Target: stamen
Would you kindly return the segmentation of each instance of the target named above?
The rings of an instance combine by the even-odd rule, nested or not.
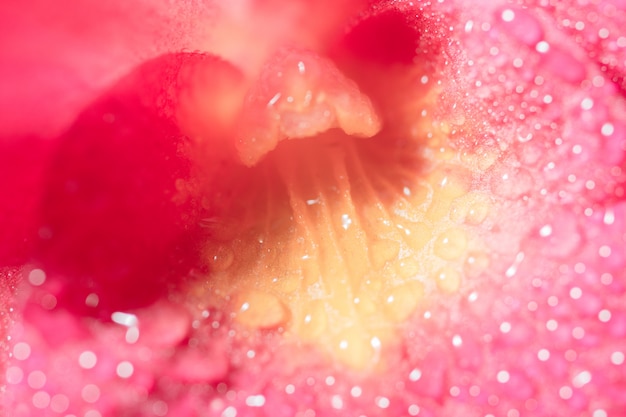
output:
[[[250,166],[256,163],[282,140],[316,136],[332,128],[340,128],[348,135],[370,137],[378,133],[381,127],[381,122],[368,97],[361,93],[355,83],[340,72],[332,62],[311,52],[285,50],[278,53],[265,65],[257,82],[248,93],[245,100],[236,148],[243,163]]]

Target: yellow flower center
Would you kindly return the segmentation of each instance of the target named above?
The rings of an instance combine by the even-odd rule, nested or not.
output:
[[[257,83],[248,89],[236,128],[236,152],[241,162],[233,164],[227,175],[210,181],[204,203],[211,216],[202,221],[209,237],[202,250],[210,272],[190,288],[203,308],[213,307],[227,311],[237,324],[253,330],[280,330],[290,342],[315,344],[346,365],[358,369],[384,366],[381,351],[393,343],[395,334],[405,321],[440,295],[458,292],[468,277],[485,269],[488,262],[478,235],[471,231],[489,216],[490,197],[473,187],[473,178],[495,161],[495,156],[461,154],[449,146],[449,124],[430,115],[438,93],[436,83],[425,82],[423,68],[384,69],[391,90],[376,91],[375,85],[369,89],[374,101],[329,61],[311,53],[289,51],[278,55],[265,66]],[[396,100],[392,106],[384,100]]]

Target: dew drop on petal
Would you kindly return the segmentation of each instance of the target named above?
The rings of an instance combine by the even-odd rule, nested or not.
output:
[[[16,343],[13,349],[13,356],[18,360],[27,360],[31,353],[31,346],[24,342],[18,342],[20,343]]]
[[[50,399],[50,394],[44,391],[38,391],[33,395],[32,400],[33,406],[37,408],[42,409],[46,408],[50,405],[51,397]]]
[[[134,371],[134,368],[133,364],[127,361],[122,361],[117,365],[116,369],[116,373],[120,378],[124,378],[124,379],[128,378],[132,376]]]
[[[31,285],[35,286],[39,286],[43,285],[46,280],[46,274],[43,270],[39,269],[34,269],[29,272],[28,276],[28,280]]]
[[[30,373],[27,380],[30,387],[34,389],[39,389],[43,388],[46,383],[47,378],[46,377],[45,373],[39,370],[35,370]]]
[[[79,356],[78,361],[81,368],[86,369],[91,369],[96,365],[97,361],[97,357],[95,353],[91,351],[83,351]]]
[[[573,379],[572,381],[572,385],[577,388],[579,388],[587,384],[591,381],[592,377],[591,373],[588,371],[582,371],[576,375]]]
[[[50,407],[54,412],[61,413],[65,412],[69,407],[69,399],[66,395],[62,394],[56,394],[51,398]]]
[[[6,382],[10,384],[18,384],[22,382],[24,376],[23,371],[20,367],[14,366],[10,366],[12,367],[8,367],[5,373]]]
[[[625,360],[625,354],[620,351],[616,351],[611,354],[611,363],[617,366],[622,365],[624,364]]]
[[[97,385],[93,384],[87,384],[82,388],[81,392],[81,396],[84,401],[88,403],[93,403],[97,402],[100,397],[100,389]]]

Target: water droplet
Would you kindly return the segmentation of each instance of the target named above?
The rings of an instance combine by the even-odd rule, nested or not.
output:
[[[16,343],[13,349],[13,355],[15,359],[20,360],[25,360],[30,356],[31,352],[31,346],[24,342],[18,342],[20,343]]]
[[[614,126],[612,123],[606,122],[608,123],[604,123],[601,128],[601,134],[606,137],[613,135],[614,131]]]
[[[84,401],[88,403],[95,403],[99,400],[100,396],[100,390],[98,386],[94,384],[87,384],[82,388],[81,392],[81,396]]]
[[[225,408],[221,415],[221,417],[236,417],[237,415],[237,410],[236,408],[232,406],[227,406],[229,407]]]
[[[600,321],[605,323],[609,321],[611,318],[611,312],[605,308],[598,313],[598,317]]]
[[[245,402],[247,406],[252,407],[261,407],[265,404],[266,398],[262,395],[251,395],[246,398]]]
[[[58,413],[62,413],[66,411],[69,407],[69,399],[66,395],[62,394],[56,394],[51,398],[50,407],[54,412]]]
[[[505,321],[506,322],[502,322],[500,326],[500,331],[505,334],[510,332],[511,328],[511,324],[510,323]]]
[[[215,246],[209,249],[205,253],[206,259],[208,259],[211,271],[224,271],[228,269],[233,263],[235,257],[232,248],[224,244]]]
[[[611,363],[617,366],[624,364],[625,360],[625,354],[620,351],[616,351],[611,354]]]
[[[342,214],[341,219],[341,223],[342,227],[344,230],[348,230],[348,229],[352,223],[352,220],[348,214]]]
[[[390,400],[386,397],[381,397],[383,396],[379,397],[376,397],[375,402],[378,407],[382,409],[384,409],[388,408],[390,404]]]
[[[465,252],[467,248],[467,238],[466,234],[463,230],[456,228],[451,228],[439,235],[434,244],[434,250],[436,255],[445,260],[454,260],[460,258]]]
[[[559,389],[559,395],[562,399],[567,400],[571,398],[573,394],[573,391],[571,387],[567,386],[564,386]]]
[[[278,296],[268,292],[253,290],[249,290],[238,294],[233,298],[233,314],[237,321],[253,328],[261,328],[266,329],[278,327],[288,319],[289,315],[289,311]]]
[[[454,268],[455,267],[447,266],[438,271],[437,276],[437,285],[440,290],[450,293],[456,292],[459,289],[461,281],[461,273]]]
[[[94,368],[97,363],[97,357],[95,353],[91,351],[84,351],[79,355],[78,362],[80,367],[84,369],[90,369]]]
[[[342,399],[341,396],[337,395],[333,395],[331,398],[331,404],[332,408],[339,410],[343,408],[344,404]]]
[[[575,376],[572,381],[573,386],[577,388],[581,388],[583,386],[587,384],[591,381],[592,377],[591,373],[588,371],[582,371]]]
[[[545,225],[539,229],[539,234],[542,237],[547,237],[551,235],[552,233],[552,226],[548,224],[549,225]]]
[[[123,326],[130,327],[137,326],[138,323],[137,316],[133,314],[121,312],[114,312],[111,316],[112,321],[118,324]]]
[[[550,353],[547,349],[543,348],[539,350],[537,355],[539,360],[544,362],[548,360],[550,357]]]
[[[588,97],[586,98],[584,98],[581,102],[581,108],[584,110],[589,110],[593,108],[594,104],[594,100]]]
[[[89,293],[91,294],[88,294],[85,300],[85,305],[89,307],[97,307],[99,303],[99,297],[98,295],[94,293]]]
[[[582,327],[578,326],[577,326],[572,329],[572,337],[577,340],[579,340],[583,339],[585,335],[585,331]]]
[[[580,299],[580,298],[582,295],[582,290],[578,287],[574,287],[570,289],[570,293],[569,294],[571,298],[575,300]]]
[[[538,42],[535,48],[537,52],[542,53],[546,53],[549,51],[550,47],[549,43],[545,41],[542,41]]]
[[[424,287],[419,281],[409,281],[404,284],[391,288],[385,295],[385,302],[384,306],[386,314],[392,319],[397,322],[400,322],[408,318],[413,312],[418,304],[423,300],[424,294]]]
[[[51,310],[55,308],[57,304],[57,298],[53,295],[48,293],[42,296],[40,304],[43,308],[47,310]]]
[[[39,286],[43,285],[46,279],[46,274],[43,270],[39,269],[34,269],[29,272],[28,276],[28,280],[31,285],[35,286]]]
[[[126,379],[132,376],[134,372],[134,367],[132,363],[128,361],[122,361],[117,365],[116,369],[116,373],[118,377]]]
[[[129,344],[133,344],[137,342],[139,338],[140,333],[138,327],[134,326],[127,329],[125,336],[125,341]]]
[[[601,28],[598,32],[598,37],[601,39],[606,39],[609,37],[610,33],[608,29],[606,28]]]
[[[152,406],[152,411],[156,417],[163,417],[167,415],[168,411],[168,405],[164,401],[158,400],[157,402],[156,400]]]
[[[310,199],[306,200],[306,204],[310,206],[312,205],[316,205],[320,203],[320,199],[318,198],[314,199]]]
[[[610,247],[606,245],[604,245],[600,247],[598,251],[599,256],[603,258],[607,258],[611,255],[612,251]]]
[[[50,399],[50,394],[44,391],[39,391],[34,394],[33,393],[32,402],[34,407],[41,409],[43,409],[49,406],[51,398]]]
[[[10,366],[12,367],[8,367],[5,373],[6,382],[10,384],[18,384],[22,382],[23,378],[23,371],[20,367],[14,366]]]
[[[409,379],[414,382],[419,380],[422,376],[422,371],[419,369],[416,368],[412,370],[409,375]]]
[[[505,370],[502,370],[497,373],[496,378],[498,382],[503,384],[508,382],[510,380],[510,376],[509,372]]]
[[[505,22],[512,22],[515,18],[515,13],[513,10],[509,9],[506,9],[502,11],[501,15],[501,19]]]

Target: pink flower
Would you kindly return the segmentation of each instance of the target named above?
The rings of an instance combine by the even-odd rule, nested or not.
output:
[[[340,0],[319,2],[253,0],[197,4],[121,3],[16,4],[0,5],[2,78],[0,97],[0,228],[0,310],[5,343],[3,412],[12,416],[271,416],[394,415],[618,416],[624,414],[626,311],[623,304],[626,281],[625,123],[624,74],[626,39],[621,30],[626,18],[618,2],[562,5]]]

